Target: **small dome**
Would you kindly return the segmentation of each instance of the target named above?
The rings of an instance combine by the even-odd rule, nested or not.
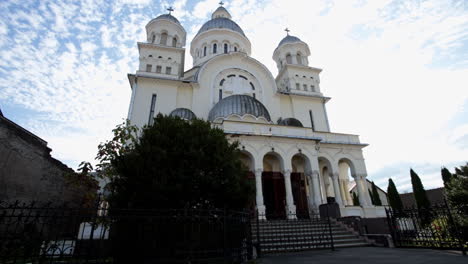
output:
[[[180,23],[177,18],[176,18],[170,14],[164,14],[159,16],[152,20],[157,20],[164,19],[169,20],[176,23],[180,25]]]
[[[181,119],[190,120],[196,119],[196,115],[189,109],[185,108],[176,108],[176,109],[172,111],[169,115],[169,116],[173,117],[177,116],[181,118]]]
[[[222,6],[219,7],[214,11],[212,15],[212,19],[219,17],[225,17],[231,19],[231,16],[229,12]]]
[[[303,127],[302,123],[297,119],[293,118],[287,118],[283,119],[280,119],[278,122],[279,125],[289,126],[302,127]]]
[[[264,105],[259,101],[252,97],[247,95],[232,95],[221,100],[213,107],[209,113],[208,120],[213,122],[216,118],[223,117],[227,117],[234,114],[236,115],[243,116],[247,114],[253,115],[257,118],[262,117],[271,122],[270,114]]]
[[[278,47],[279,47],[284,44],[289,43],[303,42],[302,43],[304,42],[297,37],[289,35],[286,36],[286,37],[282,39],[278,45]]]
[[[239,33],[245,37],[246,37],[243,31],[239,25],[230,19],[229,18],[217,17],[206,22],[200,29],[197,34],[198,35],[206,31],[217,28],[222,29],[222,28],[231,30]]]

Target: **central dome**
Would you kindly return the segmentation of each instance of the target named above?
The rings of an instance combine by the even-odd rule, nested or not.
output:
[[[230,19],[228,18],[222,17],[218,17],[208,21],[201,27],[196,36],[199,35],[204,32],[213,29],[228,29],[239,33],[243,36],[246,37],[243,31],[239,25]]]
[[[257,118],[264,117],[267,121],[271,121],[270,115],[268,111],[264,105],[259,101],[252,97],[247,95],[232,95],[221,100],[213,107],[209,113],[208,120],[213,121],[218,118],[225,118],[231,115],[237,115],[242,117],[247,114],[254,116]]]

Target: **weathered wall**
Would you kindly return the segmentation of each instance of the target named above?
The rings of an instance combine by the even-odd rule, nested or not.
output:
[[[49,149],[46,142],[2,116],[0,116],[0,200],[22,200],[26,201],[33,200],[59,202],[78,202],[80,195],[72,187],[67,184],[63,175],[74,171],[59,161],[51,157]]]

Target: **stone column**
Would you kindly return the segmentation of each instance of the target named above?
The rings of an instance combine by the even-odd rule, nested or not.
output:
[[[284,171],[283,172],[284,179],[286,194],[286,212],[288,219],[295,219],[296,217],[296,206],[295,208],[293,197],[291,183],[291,171],[292,170],[288,169]]]
[[[339,206],[343,206],[344,205],[343,202],[341,195],[341,190],[339,184],[339,174],[337,173],[333,173],[335,174],[331,174],[335,196],[335,199],[337,203]]]
[[[256,170],[255,168],[255,173],[256,193],[256,203],[257,211],[259,215],[259,218],[263,220],[266,219],[265,214],[266,213],[263,196],[262,181],[262,174],[263,170],[262,168],[258,168]]]
[[[364,174],[357,174],[353,176],[355,179],[358,192],[359,200],[361,206],[366,207],[371,206],[371,204],[369,194],[366,186],[365,185],[365,179],[366,175]]]
[[[314,209],[318,212],[319,207],[322,202],[321,199],[319,181],[319,173],[317,170],[313,170],[313,171],[308,173],[308,177],[310,178],[312,185],[313,191],[312,189],[311,194],[313,198],[313,203]]]

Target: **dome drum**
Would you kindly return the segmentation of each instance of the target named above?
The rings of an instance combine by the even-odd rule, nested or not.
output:
[[[289,126],[299,127],[303,127],[303,125],[298,119],[294,118],[284,118],[286,119],[282,119],[278,120],[278,124],[280,125]]]
[[[209,113],[208,120],[213,121],[218,118],[226,118],[232,115],[236,115],[242,117],[246,115],[250,115],[259,118],[263,118],[270,122],[271,122],[270,114],[266,108],[261,102],[250,96],[246,95],[232,95],[221,100],[213,107]]]
[[[189,109],[185,108],[176,108],[176,109],[172,111],[169,115],[169,116],[174,117],[179,117],[182,119],[187,120],[191,120],[196,119],[196,115]]]

